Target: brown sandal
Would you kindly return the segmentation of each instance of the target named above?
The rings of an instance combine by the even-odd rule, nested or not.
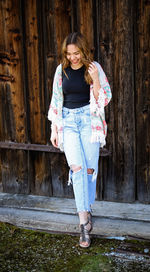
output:
[[[89,221],[88,221],[84,224],[82,224],[80,225],[81,231],[79,243],[80,247],[84,248],[88,248],[90,246],[91,242],[89,235],[89,233],[91,230],[92,229],[88,230],[86,227],[89,223]],[[86,242],[87,244],[88,245],[84,245],[83,242]]]

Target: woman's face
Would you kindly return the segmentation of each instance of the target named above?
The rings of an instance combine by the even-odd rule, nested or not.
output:
[[[71,64],[71,66],[73,69],[77,69],[81,67],[82,65],[81,58],[81,54],[79,48],[75,45],[73,44],[71,44],[67,46],[67,58]]]

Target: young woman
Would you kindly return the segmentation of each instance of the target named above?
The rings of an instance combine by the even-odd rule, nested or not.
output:
[[[83,35],[76,32],[68,35],[65,39],[62,46],[62,63],[57,67],[54,78],[52,98],[48,114],[48,119],[52,121],[51,130],[51,141],[54,147],[59,148],[65,153],[68,164],[70,168],[69,175],[69,183],[72,183],[74,192],[76,205],[79,216],[81,233],[79,243],[81,247],[90,247],[90,238],[89,233],[92,229],[91,205],[94,203],[96,190],[96,180],[98,171],[99,149],[105,145],[105,139],[107,131],[107,126],[105,120],[104,108],[109,102],[111,98],[111,92],[109,84],[104,72],[99,64],[92,59],[89,47]]]

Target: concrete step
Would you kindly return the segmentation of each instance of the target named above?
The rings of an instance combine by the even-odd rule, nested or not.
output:
[[[79,223],[74,199],[61,198],[27,195],[12,194],[0,193],[0,221],[10,223],[20,227],[34,229],[49,231],[73,233],[78,233],[79,231],[78,225]],[[139,238],[150,239],[150,205],[136,203],[132,204],[101,201],[96,201],[92,208],[93,212],[93,221],[94,225],[92,233],[98,235],[106,237],[118,237],[127,236]]]

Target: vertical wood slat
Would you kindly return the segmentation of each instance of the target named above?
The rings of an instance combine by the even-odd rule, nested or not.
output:
[[[52,156],[48,153],[40,152],[32,152],[34,151],[30,152],[29,161],[29,166],[30,178],[30,189],[29,189],[31,194],[39,195],[52,196],[52,189],[53,191],[52,184],[52,179],[50,163],[51,163],[50,156]]]
[[[46,30],[45,43],[46,66],[46,90],[45,88],[46,94],[46,107],[48,113],[48,111],[50,102],[52,94],[52,90],[53,78],[57,64],[57,56],[56,41],[55,30],[54,32],[55,26],[55,18],[54,5],[54,1],[44,1],[43,4],[44,14],[45,12],[44,22]],[[50,127],[50,123],[47,119],[48,124],[47,125],[47,132],[48,140],[46,141],[49,141],[50,137],[50,131],[51,131]]]
[[[3,134],[3,129],[1,126],[1,136],[5,133],[5,139],[15,140],[18,142],[27,142],[26,119],[26,113],[24,93],[24,86],[23,63],[23,56],[22,35],[22,31],[20,17],[20,1],[18,0],[14,2],[10,0],[0,2],[1,18],[1,46],[0,50],[1,58],[1,72],[8,77],[8,82],[6,79],[6,82],[1,84],[0,88],[2,89],[1,94],[0,103],[2,107],[4,115],[0,117],[1,122],[4,126],[4,132]],[[4,110],[4,105],[6,107]]]
[[[112,1],[100,1],[98,0],[94,2],[93,8],[96,17],[94,23],[94,35],[95,39],[94,40],[95,54],[96,58],[101,65],[107,77],[111,87],[113,93],[113,79],[112,75],[113,71],[113,35],[112,31],[113,27],[113,11],[114,9]],[[108,168],[112,170],[112,161],[113,151],[112,153],[111,157],[104,158],[100,158],[99,165],[99,176],[97,181],[97,185],[98,199],[103,199],[105,190],[105,180],[110,180],[114,177],[114,173],[108,171]],[[115,135],[114,130],[114,120],[112,102],[105,109],[106,115],[106,119],[108,127],[108,134],[106,139],[107,143],[107,149],[112,151],[113,149],[113,144]],[[107,13],[110,16],[106,16]]]
[[[104,180],[105,187],[104,196],[104,200],[123,201],[131,202],[135,200],[135,152],[134,154],[135,146],[135,127],[134,104],[134,87],[133,64],[133,8],[130,0],[122,1],[117,0],[114,3],[113,46],[114,55],[113,56],[113,93],[112,106],[114,118],[114,124],[110,125],[113,130],[113,144],[112,157],[108,161],[106,169],[106,174]]]
[[[84,35],[85,35],[91,49],[92,47],[93,49],[93,42],[94,38],[93,33],[93,9],[92,0],[87,0],[89,1],[84,0],[82,1],[78,0],[77,3],[78,10],[77,11],[77,16],[79,31]]]
[[[44,89],[43,84],[40,83],[43,78],[43,74],[42,65],[43,60],[40,58],[41,54],[39,44],[39,36],[40,34],[38,30],[38,26],[37,9],[37,1],[33,0],[31,1],[24,1],[25,19],[26,45],[27,67],[28,88],[28,92],[29,96],[28,99],[30,115],[30,141],[33,143],[42,144],[46,144],[45,125],[46,120],[45,117]]]
[[[70,2],[69,0],[61,1],[59,0],[55,0],[54,3],[55,3],[54,8],[55,6],[55,25],[57,50],[57,59],[58,63],[60,63],[61,57],[61,49],[62,43],[64,39],[71,31],[71,9]]]
[[[28,174],[29,176],[28,169],[28,158],[27,151],[17,150],[4,150],[1,153],[2,166],[1,171],[2,178],[3,192],[12,193],[16,193],[21,194],[19,193],[25,194],[29,194],[29,185]]]
[[[150,1],[144,1],[140,0],[136,6],[136,14],[135,18],[136,22],[135,33],[135,51],[136,53],[135,58],[136,64],[135,69],[136,75],[135,73],[136,91],[136,126],[137,148],[137,197],[140,202],[150,202],[150,90],[149,79],[150,57],[150,37],[149,33],[150,29]]]
[[[10,134],[8,130],[7,121],[8,120],[5,115],[4,105],[6,110],[6,98],[7,100],[6,93],[6,85],[7,83],[1,81],[0,84],[0,123],[0,136],[1,140],[6,140],[4,139],[10,137]],[[9,76],[9,75],[6,69],[5,61],[6,51],[4,35],[5,29],[5,21],[4,6],[4,2],[3,4],[1,0],[0,5],[0,19],[1,17],[0,24],[0,34],[1,32],[0,39],[0,73],[1,77],[5,75],[5,79],[7,75],[7,79]],[[7,111],[9,114],[8,108]],[[4,53],[5,51],[5,55]],[[7,104],[8,106],[8,103]]]
[[[24,2],[25,12],[25,16],[26,46],[28,82],[28,86],[29,100],[28,99],[30,118],[30,141],[33,143],[46,144],[48,139],[47,130],[47,126],[48,122],[46,109],[48,109],[47,103],[48,103],[47,99],[46,86],[45,79],[46,65],[45,67],[46,60],[46,56],[45,52],[46,48],[44,35],[46,35],[43,24],[45,23],[43,16],[43,8],[45,12],[45,6],[43,2],[34,0],[29,2]],[[52,195],[51,176],[50,159],[50,155],[43,152],[38,153],[34,152],[29,152],[29,162],[28,166],[30,173],[30,193],[40,195],[45,195],[49,196]]]
[[[21,19],[20,0],[13,1],[9,0],[5,0],[0,2],[0,31],[1,35],[0,42],[0,55],[1,59],[0,74],[4,76],[5,82],[2,80],[0,84],[0,106],[1,104],[0,119],[1,122],[0,127],[0,140],[7,140],[15,141],[23,143],[28,141],[27,129],[25,96],[24,79],[23,45],[22,26]],[[3,151],[1,153],[1,173],[3,190],[4,192],[19,193],[28,193],[28,176],[27,163],[28,159],[27,152],[21,151]]]

